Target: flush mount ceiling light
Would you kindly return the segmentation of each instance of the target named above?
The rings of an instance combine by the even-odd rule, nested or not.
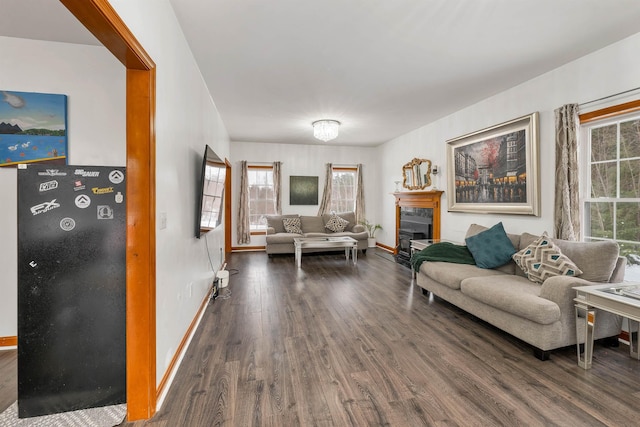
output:
[[[325,142],[334,139],[338,136],[340,122],[335,120],[319,120],[312,123],[314,131],[314,137]]]

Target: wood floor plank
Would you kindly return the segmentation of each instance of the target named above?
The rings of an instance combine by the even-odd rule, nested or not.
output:
[[[629,357],[627,345],[608,349],[596,343],[592,369],[587,371],[577,366],[574,346],[553,352],[550,360],[543,362],[534,357],[530,346],[434,296],[424,296],[411,277],[410,270],[370,251],[360,257],[356,266],[346,262],[343,254],[305,255],[299,270],[291,256],[268,257],[263,253],[233,253],[227,261],[231,274],[228,290],[221,290],[221,297],[208,306],[161,408],[152,420],[122,424],[135,427],[222,425],[235,426],[423,426],[635,426],[640,418],[640,362]],[[16,399],[16,361],[0,353],[0,403],[9,405]]]
[[[10,350],[4,350],[0,351],[0,412],[2,412],[16,401],[17,397],[17,350],[14,349]]]

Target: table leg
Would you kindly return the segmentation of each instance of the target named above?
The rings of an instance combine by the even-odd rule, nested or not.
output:
[[[590,369],[592,364],[594,331],[596,314],[594,310],[583,304],[575,304],[576,318],[576,330],[577,336],[579,336],[578,331],[579,328],[578,323],[579,314],[584,312],[585,316],[584,337],[585,335],[584,350],[584,354],[581,358],[580,343],[576,343],[577,347],[578,365],[585,369]]]
[[[295,261],[298,268],[302,267],[301,266],[301,247],[296,245],[295,250]]]
[[[629,335],[630,357],[640,361],[640,353],[638,349],[638,338],[639,326],[638,321],[633,321],[635,320],[628,319],[629,329]]]
[[[356,265],[357,261],[357,247],[355,244],[351,249],[353,264]]]
[[[411,268],[412,277],[414,280],[417,276],[417,273],[414,268],[412,262],[410,262]],[[415,248],[411,248],[411,252],[410,261],[416,251]]]

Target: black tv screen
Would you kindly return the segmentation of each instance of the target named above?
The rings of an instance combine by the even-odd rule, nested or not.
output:
[[[199,238],[203,234],[216,228],[221,224],[224,201],[224,192],[226,176],[226,165],[214,151],[206,144],[200,175],[200,183],[199,187],[196,229],[196,237]]]

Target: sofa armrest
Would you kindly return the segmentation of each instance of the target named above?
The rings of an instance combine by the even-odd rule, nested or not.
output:
[[[266,232],[267,235],[270,235],[275,234],[275,228],[271,227],[267,227]]]
[[[577,277],[565,276],[554,276],[545,280],[541,287],[540,297],[554,302],[559,305],[562,311],[566,307],[573,307],[574,305],[573,299],[576,297],[576,291],[572,288],[580,286],[587,286],[597,284]]]
[[[366,228],[363,226],[365,225],[357,224],[353,226],[352,231],[354,233],[358,233],[366,231]]]
[[[619,283],[624,281],[624,277],[626,268],[627,259],[623,256],[619,256],[617,260],[616,265],[609,281],[611,283]]]

